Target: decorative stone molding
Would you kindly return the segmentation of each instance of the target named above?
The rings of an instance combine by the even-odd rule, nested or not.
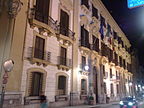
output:
[[[73,5],[72,0],[60,0],[61,5],[65,8],[70,11],[71,10],[73,9]]]
[[[89,55],[90,51],[91,50],[85,47],[81,46],[80,47],[80,53],[83,55]]]
[[[81,27],[82,25],[87,26],[89,23],[89,21],[86,15],[80,15],[81,22],[80,20]]]
[[[120,66],[116,66],[116,69],[119,70],[120,70],[121,67]]]
[[[67,46],[71,46],[74,42],[74,40],[72,40],[72,39],[61,34],[57,34],[59,35],[56,35],[57,39],[59,42],[59,43],[64,44],[62,45],[69,47]]]
[[[81,10],[83,10],[83,11],[86,15],[90,14],[90,12],[88,8],[84,5],[81,5]]]
[[[108,63],[108,58],[107,58],[103,56],[104,57],[101,57],[100,63],[104,65],[107,63]]]
[[[68,71],[72,68],[67,66],[61,65],[57,65],[57,66],[59,70]]]
[[[23,4],[20,0],[10,0],[7,2],[8,10],[8,14],[10,17],[11,18],[16,18],[17,15],[20,11]]]
[[[35,8],[30,8],[28,12],[28,20],[31,28],[34,29],[36,26],[38,28],[41,34],[45,32],[47,33],[47,36],[52,36],[53,35],[54,37],[57,31],[57,21],[55,21],[50,17],[48,18],[48,22],[50,23],[46,24],[35,19]]]
[[[87,76],[91,73],[83,71],[79,71],[81,75],[83,75]]]
[[[115,63],[111,62],[109,63],[110,67],[114,67],[115,65]]]
[[[26,96],[29,96],[30,94],[31,86],[32,76],[32,72],[38,72],[43,73],[43,80],[42,84],[43,82],[42,91],[45,91],[46,83],[46,79],[47,73],[44,69],[38,68],[29,68],[31,69],[27,69],[27,77],[26,82],[27,80],[26,92]]]

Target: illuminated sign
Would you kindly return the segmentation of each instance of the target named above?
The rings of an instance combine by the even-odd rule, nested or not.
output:
[[[132,8],[144,5],[144,0],[128,0],[128,8]]]

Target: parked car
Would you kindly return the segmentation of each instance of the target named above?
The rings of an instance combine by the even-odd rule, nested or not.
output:
[[[138,108],[138,103],[136,99],[132,97],[126,97],[122,99],[119,104],[120,104],[120,108]]]

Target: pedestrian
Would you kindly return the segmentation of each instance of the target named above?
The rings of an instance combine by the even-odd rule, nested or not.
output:
[[[44,92],[42,92],[40,96],[40,101],[41,105],[40,103],[40,108],[48,108],[48,105],[46,95],[45,97]]]

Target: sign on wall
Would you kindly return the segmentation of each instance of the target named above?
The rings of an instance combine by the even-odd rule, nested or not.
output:
[[[144,5],[144,0],[127,0],[128,2],[128,8],[132,8],[137,7]]]

